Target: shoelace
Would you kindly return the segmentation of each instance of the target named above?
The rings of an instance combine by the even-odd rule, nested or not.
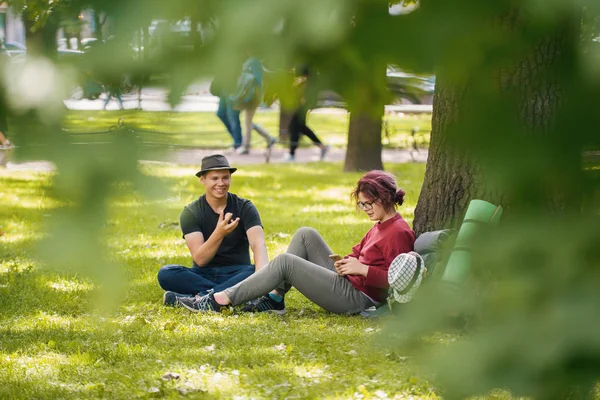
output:
[[[274,309],[273,305],[271,303],[268,299],[263,297],[262,299],[255,304],[255,307],[260,311],[266,311]]]
[[[212,289],[210,290],[209,290],[207,294],[203,296],[196,295],[196,299],[194,303],[195,308],[199,310],[208,310],[212,309],[211,303],[210,300],[210,295],[215,291]]]

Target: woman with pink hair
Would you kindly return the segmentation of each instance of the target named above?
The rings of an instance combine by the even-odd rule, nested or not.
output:
[[[240,283],[223,291],[202,296],[178,298],[178,303],[192,311],[219,311],[223,306],[243,304],[253,299],[257,299],[242,308],[242,311],[285,313],[284,297],[293,286],[310,300],[330,312],[352,314],[358,313],[370,307],[380,305],[385,301],[388,291],[388,269],[395,257],[413,250],[416,235],[395,208],[404,202],[405,191],[397,188],[394,175],[376,169],[361,177],[351,195],[357,206],[375,224],[345,258],[335,256],[320,234],[312,228],[301,227],[293,237],[286,253],[279,255],[267,265]]]

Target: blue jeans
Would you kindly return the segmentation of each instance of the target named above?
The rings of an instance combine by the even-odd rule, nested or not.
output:
[[[193,295],[198,294],[202,295],[206,294],[208,290],[212,289],[219,292],[232,286],[242,281],[254,273],[255,269],[253,265],[220,266],[218,267],[201,267],[194,266],[190,268],[179,265],[170,264],[162,267],[158,273],[158,284],[165,290],[185,294]]]
[[[218,118],[222,121],[234,141],[233,147],[238,148],[242,146],[242,132],[240,120],[240,110],[235,110],[233,109],[231,101],[224,97],[220,97],[217,113]]]

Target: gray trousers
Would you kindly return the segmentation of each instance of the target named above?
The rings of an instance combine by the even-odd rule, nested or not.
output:
[[[311,228],[300,228],[293,237],[286,253],[279,255],[266,266],[246,279],[234,286],[224,290],[233,305],[238,305],[266,294],[275,289],[283,296],[293,287],[313,302],[330,312],[354,314],[374,305],[368,297],[354,287],[347,278],[338,275],[333,262],[328,256],[333,253],[318,232]]]

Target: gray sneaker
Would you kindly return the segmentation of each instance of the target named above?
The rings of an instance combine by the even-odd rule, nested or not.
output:
[[[285,301],[277,302],[271,299],[267,294],[255,300],[250,302],[243,307],[240,311],[243,312],[252,312],[250,313],[265,312],[274,313],[278,315],[284,315],[286,312],[285,305]]]
[[[274,137],[270,137],[267,144],[265,156],[267,164],[268,163],[269,163],[273,147],[279,140],[278,139]]]
[[[321,148],[320,157],[320,161],[323,161],[326,157],[326,156],[330,149],[330,146],[328,145]]]
[[[165,291],[164,295],[163,296],[163,304],[167,306],[177,306],[179,305],[177,299],[180,297],[188,297],[193,298],[194,296],[193,295],[181,294],[176,292],[170,291]]]
[[[226,306],[222,306],[215,301],[214,296],[214,290],[210,290],[207,295],[201,296],[198,295],[194,297],[177,297],[178,304],[182,306],[193,312],[220,312],[222,308],[226,308]]]

